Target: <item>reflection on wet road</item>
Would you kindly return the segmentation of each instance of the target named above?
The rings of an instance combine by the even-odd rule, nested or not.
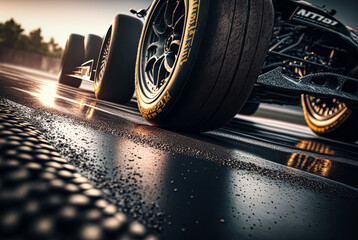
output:
[[[328,159],[313,157],[301,154],[293,153],[290,157],[286,165],[292,167],[299,169],[312,173],[325,177],[327,177],[332,167],[332,162]],[[330,155],[334,155],[334,151],[330,149],[330,147],[321,143],[315,141],[311,141],[303,140],[295,146],[304,150],[309,150]]]
[[[355,225],[358,214],[357,144],[338,142],[316,137],[306,126],[262,118],[258,116],[248,117],[238,116],[226,127],[204,134],[191,134],[169,131],[149,126],[139,113],[134,99],[125,106],[95,99],[90,82],[84,82],[79,90],[56,84],[56,77],[11,66],[0,65],[1,95],[27,119],[42,130],[48,141],[86,177],[91,181],[122,211],[143,223],[164,239],[239,239],[243,238],[258,239],[327,239],[348,238],[355,234]]]

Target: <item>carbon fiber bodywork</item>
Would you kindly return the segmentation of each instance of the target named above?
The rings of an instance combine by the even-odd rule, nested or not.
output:
[[[272,40],[270,44],[265,63],[256,85],[248,101],[253,102],[267,102],[279,104],[300,105],[299,96],[304,93],[320,97],[334,97],[355,105],[358,101],[358,80],[348,77],[353,69],[358,66],[358,33],[353,29],[345,25],[335,18],[335,10],[329,11],[305,1],[293,0],[273,0],[276,16]]]

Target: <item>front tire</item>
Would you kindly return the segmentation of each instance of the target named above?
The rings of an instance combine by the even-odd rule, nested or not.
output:
[[[151,8],[142,33],[138,52],[136,68],[136,91],[138,107],[144,118],[153,125],[172,129],[199,132],[211,130],[223,126],[231,120],[245,103],[260,72],[266,53],[271,34],[273,23],[273,8],[271,0],[211,1],[187,0],[173,1],[155,0]]]
[[[64,51],[61,61],[60,70],[58,80],[59,83],[78,88],[83,80],[76,78],[68,76],[73,74],[77,67],[78,67],[83,63],[84,57],[84,37],[81,35],[71,34],[67,40]]]

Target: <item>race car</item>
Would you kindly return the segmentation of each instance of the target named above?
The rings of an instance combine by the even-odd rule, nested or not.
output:
[[[135,91],[139,110],[144,118],[152,125],[175,130],[198,132],[207,131],[224,126],[239,112],[243,114],[253,114],[262,102],[289,105],[302,105],[305,119],[309,127],[317,134],[325,137],[348,141],[358,141],[357,113],[358,91],[358,33],[335,18],[335,10],[329,11],[305,1],[293,0],[247,0],[233,1],[229,0],[215,1],[187,0],[154,0],[148,9],[130,10],[137,16],[117,15],[104,38],[90,34],[86,37],[74,34],[69,35],[62,60],[58,82],[78,88],[83,79],[93,80],[96,98],[123,104],[131,100]]]

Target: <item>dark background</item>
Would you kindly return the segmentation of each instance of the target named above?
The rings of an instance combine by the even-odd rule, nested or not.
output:
[[[309,0],[308,2],[321,6],[325,5],[327,10],[336,9],[338,13],[334,16],[339,20],[344,24],[347,25],[356,29],[358,29],[358,0]]]

